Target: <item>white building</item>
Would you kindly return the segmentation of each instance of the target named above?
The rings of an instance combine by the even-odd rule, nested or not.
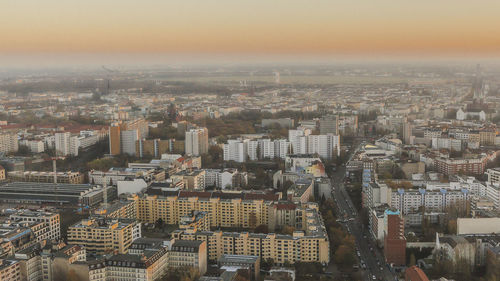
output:
[[[330,159],[334,156],[340,156],[340,139],[339,135],[328,134],[326,135],[311,135],[307,136],[307,154],[318,154],[321,158],[326,159]]]
[[[496,210],[500,210],[500,183],[494,183],[494,184],[487,182],[486,187],[486,197],[493,202],[494,206]]]
[[[55,146],[56,154],[59,156],[66,156],[70,155],[74,156],[78,156],[78,151],[80,147],[80,145],[79,140],[77,136],[71,136],[71,132],[65,132],[63,133],[56,133],[55,136]]]
[[[136,151],[136,142],[138,139],[138,135],[137,130],[128,130],[124,131],[121,131],[121,149],[122,153],[123,153],[131,155],[135,155]]]
[[[485,172],[488,177],[488,182],[491,184],[500,183],[500,168],[494,168],[492,169],[487,169],[487,171]]]
[[[248,141],[247,142],[247,151],[248,159],[254,161],[259,159],[260,157],[260,155],[258,155],[258,149],[260,145],[260,140],[258,141],[250,140]]]
[[[39,153],[44,152],[45,148],[45,145],[43,141],[37,140],[27,141],[27,145],[31,152],[35,153]]]
[[[307,145],[306,138],[304,138],[312,132],[308,129],[298,129],[296,130],[289,130],[288,133],[288,139],[291,144],[293,154],[307,154]]]
[[[418,212],[421,207],[425,207],[429,211],[437,211],[441,212],[446,210],[447,207],[458,206],[465,208],[466,202],[470,199],[470,195],[468,189],[458,190],[450,190],[442,189],[438,191],[429,191],[425,189],[412,190],[398,189],[392,189],[391,196],[390,206],[400,211],[404,214]]]
[[[246,172],[240,172],[236,169],[226,169],[222,170],[214,169],[205,169],[205,186],[214,186],[221,189],[231,188],[236,187],[240,187],[248,183],[248,177]]]
[[[248,140],[243,141],[241,140],[228,140],[228,144],[224,144],[223,152],[223,157],[224,161],[227,161],[244,162],[247,160],[248,146]]]
[[[208,152],[208,130],[205,128],[199,128],[197,129],[191,129],[185,133],[185,154],[190,155],[198,156],[204,154]]]

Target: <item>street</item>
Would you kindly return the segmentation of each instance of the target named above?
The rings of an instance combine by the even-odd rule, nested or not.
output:
[[[367,230],[365,230],[358,213],[347,192],[344,186],[344,179],[346,174],[345,167],[338,167],[337,171],[331,176],[332,186],[332,194],[337,207],[337,217],[344,223],[342,223],[349,233],[354,236],[356,243],[356,248],[360,262],[359,266],[363,276],[363,280],[377,280],[396,280],[396,277],[385,264],[383,254],[371,237]],[[363,263],[367,266],[362,266]]]

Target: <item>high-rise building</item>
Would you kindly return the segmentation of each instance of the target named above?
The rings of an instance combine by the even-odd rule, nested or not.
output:
[[[340,139],[339,135],[328,134],[324,135],[311,135],[307,136],[307,154],[318,154],[321,158],[326,159],[330,159],[334,156],[340,156]]]
[[[384,228],[384,253],[385,259],[387,264],[402,265],[406,265],[406,239],[404,235],[404,220],[399,211],[394,211],[386,210],[384,218]]]
[[[322,118],[321,118],[319,122],[320,126],[320,134],[324,135],[329,134],[339,135],[339,120],[338,116],[327,116]]]
[[[403,121],[402,134],[404,144],[411,144],[412,131],[412,127],[411,123],[407,120],[406,119],[404,123]]]
[[[13,134],[0,134],[0,152],[6,153],[13,152],[17,152],[18,150],[18,142],[17,135]]]
[[[55,145],[56,155],[59,156],[66,156],[70,155],[74,156],[78,156],[78,151],[80,147],[78,136],[71,136],[71,132],[61,132],[55,134]]]
[[[148,122],[143,119],[139,119],[135,120],[126,122],[120,121],[113,124],[109,127],[109,136],[110,154],[115,155],[122,154],[126,154],[135,155],[136,151],[136,141],[147,137],[149,132]]]
[[[228,144],[224,144],[223,153],[223,157],[224,161],[227,161],[244,162],[247,160],[248,152],[248,146],[249,140],[228,140]],[[251,146],[255,149],[254,153],[256,157],[256,147]]]
[[[171,142],[170,140],[166,140],[154,139],[149,140],[143,139],[139,139],[141,140],[136,141],[136,155],[140,157],[143,157],[147,155],[151,156],[155,158],[160,158],[162,154],[164,154],[170,152],[171,150],[170,148]]]
[[[207,128],[200,128],[196,129],[191,129],[185,133],[185,153],[188,155],[198,156],[204,154],[208,152],[208,132]]]

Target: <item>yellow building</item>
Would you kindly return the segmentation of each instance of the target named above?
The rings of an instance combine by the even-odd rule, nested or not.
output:
[[[177,268],[178,267],[192,267],[197,269],[200,275],[204,275],[207,270],[207,243],[204,241],[191,239],[189,240],[175,240],[172,245],[169,251],[168,264],[169,267]]]
[[[294,203],[286,201],[279,201],[279,195],[260,193],[230,192],[212,192],[173,191],[160,194],[135,198],[137,205],[137,219],[146,223],[152,223],[161,218],[165,224],[183,224],[183,219],[192,216],[193,212],[204,212],[208,218],[205,222],[214,228],[227,227],[235,227],[252,229],[259,225],[264,224],[268,226],[270,231],[278,230],[285,226],[290,226],[297,230],[293,235],[240,233],[232,233],[217,231],[203,231],[194,225],[184,227],[173,234],[173,238],[185,240],[199,240],[207,242],[209,260],[215,261],[224,254],[251,255],[260,256],[264,259],[271,258],[277,263],[293,262],[312,262],[329,263],[329,243],[327,234],[316,203]]]
[[[292,235],[268,234],[260,234],[244,232],[240,233],[216,231],[197,231],[193,229],[183,231],[179,230],[171,235],[176,239],[206,241],[208,245],[208,259],[212,261],[217,261],[222,255],[251,255],[260,256],[262,260],[271,259],[278,264],[301,262],[318,262],[324,264],[329,263],[329,243],[326,232],[320,233],[313,235],[305,235],[299,230]]]
[[[278,200],[280,196],[272,194],[256,194],[234,193],[212,192],[178,191],[167,193],[163,196],[154,195],[137,198],[137,219],[142,222],[153,223],[161,218],[166,224],[179,224],[181,217],[191,215],[192,211],[206,212],[209,218],[210,227],[237,227],[252,228],[259,225],[268,223],[268,205],[271,205],[273,200]],[[267,201],[266,198],[272,201]]]
[[[141,224],[131,219],[116,219],[98,218],[96,219],[85,219],[73,225],[68,228],[68,244],[73,245],[79,245],[84,247],[89,252],[93,252],[102,254],[107,253],[127,253],[129,247],[134,239],[141,237]]]
[[[10,260],[0,259],[0,280],[19,281],[21,280],[21,273],[20,262],[16,260]]]

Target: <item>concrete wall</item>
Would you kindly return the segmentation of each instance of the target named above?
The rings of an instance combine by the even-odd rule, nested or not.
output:
[[[457,221],[457,235],[478,234],[483,234],[500,233],[500,218],[459,218]]]

